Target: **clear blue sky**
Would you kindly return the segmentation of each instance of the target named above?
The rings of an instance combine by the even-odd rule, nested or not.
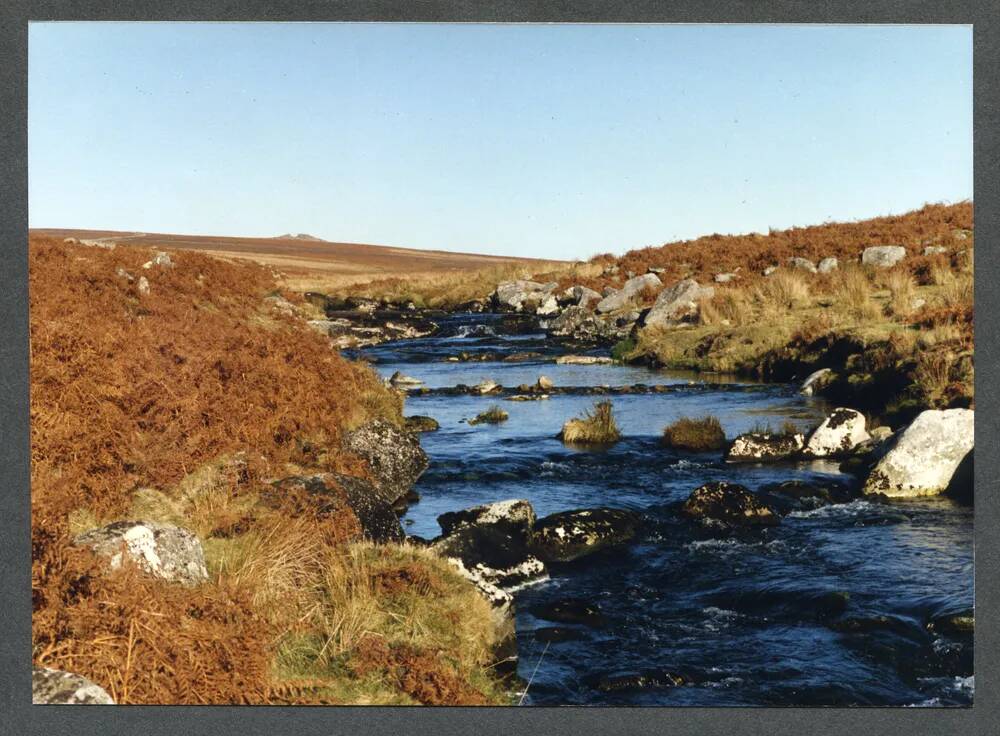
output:
[[[706,234],[755,231],[902,212],[929,202],[972,198],[972,55],[970,26],[724,26],[32,23],[29,34],[29,181],[31,226],[262,236],[302,231],[331,240],[546,257],[579,258]]]

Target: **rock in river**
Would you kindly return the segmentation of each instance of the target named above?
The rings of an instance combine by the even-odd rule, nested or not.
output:
[[[837,408],[824,420],[810,436],[802,452],[805,457],[834,457],[847,454],[863,443],[869,441],[870,437],[865,427],[866,423],[864,415],[855,410],[847,408]]]
[[[42,667],[32,667],[32,703],[36,705],[54,704],[59,705],[81,704],[86,705],[112,705],[116,703],[103,688],[82,676],[73,673]]]
[[[682,515],[696,519],[709,519],[737,526],[770,526],[778,524],[780,520],[770,507],[763,503],[748,489],[741,485],[724,482],[713,482],[701,486],[693,492],[681,507]]]
[[[914,421],[900,433],[894,445],[876,465],[865,483],[864,493],[882,493],[891,497],[913,497],[938,494],[946,490],[960,464],[974,448],[974,411],[970,409],[949,409],[945,410],[927,410],[918,415]]]
[[[407,430],[411,432],[429,432],[439,430],[440,424],[433,417],[422,415],[413,415],[404,418],[404,425]]]
[[[606,620],[599,606],[586,600],[577,598],[563,598],[531,609],[531,613],[538,618],[561,623],[574,623],[596,628],[606,625]]]
[[[749,433],[738,436],[733,442],[725,458],[726,462],[762,462],[789,459],[797,455],[804,448],[804,436],[800,434],[783,434]]]
[[[75,545],[89,547],[100,556],[108,558],[112,569],[120,567],[125,554],[145,570],[156,577],[186,585],[196,585],[208,579],[203,550],[201,543],[195,534],[187,529],[155,522],[135,520],[115,522],[80,534],[74,540]]]
[[[527,500],[513,499],[443,514],[437,518],[444,534],[432,543],[431,548],[442,556],[460,563],[459,570],[475,583],[484,582],[501,589],[513,588],[546,576],[545,565],[528,550],[536,517],[531,505]]]
[[[346,434],[343,443],[343,449],[365,459],[368,463],[377,484],[393,504],[406,494],[427,467],[428,459],[415,434],[404,431],[383,420],[375,420]]]
[[[578,559],[603,549],[623,544],[632,540],[638,532],[642,517],[635,512],[608,508],[597,508],[560,512],[540,519],[535,525],[532,546],[535,553],[545,562],[566,562]]]

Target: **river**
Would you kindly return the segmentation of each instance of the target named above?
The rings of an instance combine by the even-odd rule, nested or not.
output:
[[[730,438],[762,422],[792,421],[804,429],[816,426],[831,408],[820,399],[799,396],[794,386],[615,365],[555,365],[550,358],[568,351],[531,324],[487,314],[445,317],[436,336],[384,344],[362,351],[386,378],[397,370],[420,379],[431,389],[491,379],[509,388],[547,375],[558,386],[582,389],[542,401],[514,402],[487,396],[429,394],[407,398],[407,413],[433,416],[441,429],[420,436],[431,463],[415,489],[421,497],[402,518],[406,532],[430,539],[440,534],[436,516],[486,502],[515,498],[530,499],[539,517],[558,511],[601,506],[640,510],[651,522],[636,544],[549,569],[549,579],[518,590],[515,598],[520,677],[532,681],[524,704],[687,705],[970,705],[973,695],[971,636],[930,632],[926,625],[932,617],[973,608],[973,510],[944,500],[881,504],[863,500],[794,512],[774,528],[719,537],[678,518],[672,506],[704,482],[726,480],[755,489],[765,483],[794,479],[849,479],[830,461],[727,466],[717,453],[694,455],[667,450],[658,442],[664,426],[681,416],[717,415]],[[672,384],[671,392],[611,395],[623,440],[610,449],[589,451],[567,447],[555,437],[564,421],[594,405],[584,386]],[[535,616],[541,606],[563,598],[584,599],[601,609],[602,626],[559,624],[567,640],[542,641],[536,630],[558,625]],[[447,358],[461,352],[503,355],[532,351],[546,356],[525,362],[449,362]],[[504,424],[471,426],[463,421],[498,403],[511,415]]]

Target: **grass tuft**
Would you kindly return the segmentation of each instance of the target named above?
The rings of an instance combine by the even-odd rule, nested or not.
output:
[[[725,433],[718,419],[711,415],[697,419],[682,417],[665,428],[663,434],[663,444],[671,448],[699,452],[718,450],[723,448],[726,442]]]
[[[592,410],[584,413],[582,417],[568,420],[564,425],[559,436],[563,441],[569,443],[602,445],[611,444],[619,440],[621,436],[613,414],[613,406],[611,401],[606,400],[596,403]]]
[[[486,411],[482,412],[472,419],[468,420],[468,425],[489,424],[498,424],[509,420],[509,414],[500,407],[496,405],[492,405]]]

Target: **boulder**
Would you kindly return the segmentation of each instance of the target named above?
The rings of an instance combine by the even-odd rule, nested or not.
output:
[[[155,266],[167,268],[172,268],[174,265],[169,255],[164,252],[157,252],[153,259],[143,264],[142,268],[148,270]]]
[[[863,443],[869,441],[870,437],[865,428],[866,421],[864,415],[855,410],[847,408],[838,408],[831,413],[811,434],[802,452],[805,457],[834,457],[847,454]]]
[[[960,464],[974,448],[974,411],[970,409],[950,409],[946,410],[927,410],[918,415],[910,425],[900,432],[894,444],[875,466],[864,485],[864,493],[883,493],[890,497],[913,497],[938,494],[946,490]]]
[[[411,432],[428,432],[438,430],[440,426],[437,420],[429,416],[421,415],[412,415],[404,418],[404,423],[405,429]]]
[[[203,548],[196,535],[189,530],[156,522],[137,520],[115,522],[80,534],[73,540],[75,545],[88,547],[102,557],[108,558],[111,569],[120,568],[125,554],[145,570],[156,577],[190,586],[199,584],[208,580]]]
[[[767,267],[763,270],[763,274],[765,277],[770,276],[774,273],[779,270],[779,266],[775,265]]]
[[[942,254],[946,254],[949,250],[945,247],[941,246],[926,246],[922,252],[924,256],[930,256]]]
[[[496,391],[501,388],[501,385],[490,379],[486,379],[472,387],[474,392],[485,395]]]
[[[538,282],[523,280],[499,283],[493,295],[494,304],[501,310],[522,311],[527,307],[536,308],[548,298],[557,287],[556,283],[543,284]]]
[[[905,258],[906,254],[906,249],[901,246],[888,245],[886,246],[872,246],[864,249],[861,260],[863,265],[868,265],[880,268],[888,268],[894,266]]]
[[[820,273],[829,273],[838,269],[839,265],[838,259],[834,257],[826,257],[820,261],[817,267],[817,271]]]
[[[514,588],[545,577],[546,569],[542,561],[530,553],[529,549],[535,517],[531,503],[525,500],[513,499],[443,514],[437,518],[444,535],[431,543],[431,549],[451,561],[473,582],[489,584],[483,591],[492,594],[492,587],[504,590]]]
[[[367,480],[338,474],[329,474],[335,482],[344,492],[347,503],[357,517],[365,538],[376,543],[400,543],[406,538],[400,522],[399,517],[394,508],[400,499],[390,500],[386,493]]]
[[[137,289],[140,295],[148,295],[150,292],[150,287],[149,282],[145,276],[141,276],[138,281]]]
[[[672,325],[696,314],[698,308],[697,304],[699,300],[712,298],[714,294],[714,287],[702,287],[693,279],[685,279],[664,290],[659,294],[654,304],[646,316],[644,322],[644,326],[667,326]]]
[[[114,705],[114,701],[102,687],[79,675],[59,670],[41,667],[32,667],[32,704],[37,705]]]
[[[762,502],[748,489],[741,485],[724,482],[711,482],[703,485],[696,489],[681,506],[680,513],[690,518],[701,520],[713,520],[736,526],[772,526],[779,523],[780,519],[771,508]]]
[[[803,434],[784,435],[757,433],[748,433],[739,436],[734,440],[725,458],[726,462],[757,462],[774,461],[788,459],[798,455],[804,446],[804,438]]]
[[[734,273],[728,272],[726,273],[720,273],[715,275],[714,280],[717,283],[728,283],[735,279],[738,276]]]
[[[637,512],[606,508],[598,508],[560,512],[540,519],[535,525],[531,547],[536,555],[546,562],[566,562],[578,559],[603,549],[624,544],[631,541],[638,533],[642,518]]]
[[[813,262],[807,259],[799,257],[793,257],[788,259],[788,263],[793,269],[804,270],[810,273],[817,273],[817,267]]]
[[[578,285],[571,287],[571,292],[575,305],[585,308],[591,308],[603,298],[600,293],[592,289]]]
[[[639,312],[633,311],[602,315],[580,306],[570,306],[546,326],[553,335],[570,336],[578,340],[592,342],[613,343],[628,336],[639,316]]]
[[[528,500],[512,499],[477,506],[459,511],[446,513],[439,516],[438,521],[444,535],[451,534],[460,528],[469,526],[502,528],[519,537],[523,544],[527,544],[536,520],[534,509]]]
[[[424,383],[422,380],[406,375],[399,371],[395,371],[389,379],[389,383],[394,386],[400,387],[411,386],[418,386]]]
[[[620,290],[604,298],[597,304],[596,309],[599,313],[606,313],[621,310],[634,303],[646,289],[658,289],[663,285],[655,274],[647,273],[640,276],[633,277],[626,281]]]
[[[385,493],[391,504],[405,495],[428,466],[428,459],[415,434],[401,430],[385,420],[374,420],[346,434],[342,444],[343,449],[366,460],[377,486]]]
[[[559,307],[556,296],[549,294],[536,309],[536,314],[540,316],[546,316],[558,313],[559,311]]]
[[[807,396],[813,395],[816,389],[822,386],[825,379],[833,373],[830,368],[821,368],[808,376],[802,384],[800,388],[800,393]]]

